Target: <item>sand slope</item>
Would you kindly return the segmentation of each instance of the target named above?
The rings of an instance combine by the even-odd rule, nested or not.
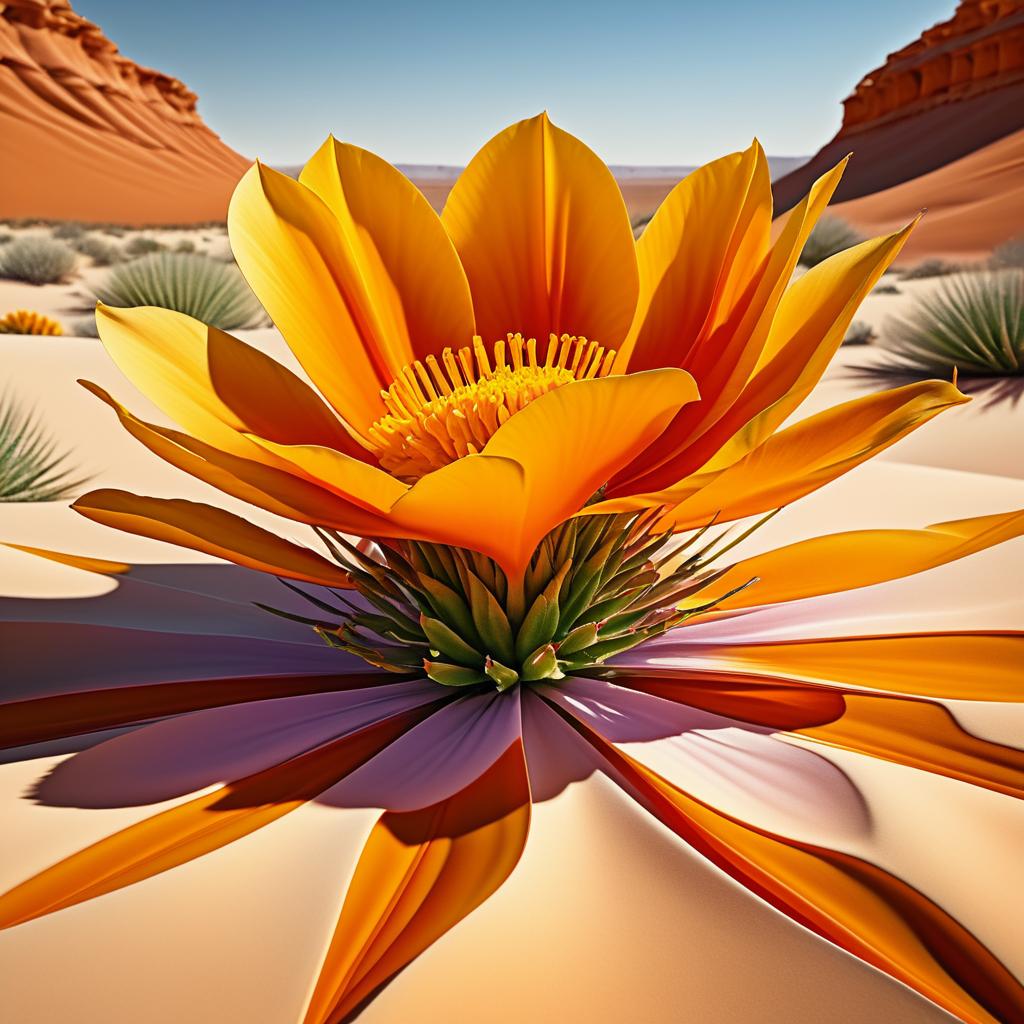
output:
[[[120,54],[98,27],[78,16],[64,0],[16,0],[0,7],[0,135],[4,146],[0,162],[0,217],[37,217],[137,224],[190,223],[224,219],[230,192],[249,162],[222,143],[196,113],[196,96],[175,78],[141,67]]]

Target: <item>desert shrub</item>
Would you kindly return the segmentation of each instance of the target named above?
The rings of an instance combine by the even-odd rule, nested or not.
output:
[[[45,237],[36,236],[17,239],[4,247],[0,255],[0,277],[17,280],[39,285],[58,282],[72,270],[76,261],[75,253],[65,242]]]
[[[81,223],[72,221],[68,221],[55,224],[51,231],[52,237],[59,239],[71,240],[79,238],[86,233],[86,229]]]
[[[116,244],[108,242],[96,235],[87,235],[78,241],[75,247],[78,252],[90,258],[95,266],[108,266],[121,260],[122,256],[121,250]]]
[[[639,238],[647,226],[653,218],[655,212],[650,212],[634,217],[631,221],[631,227],[635,238]]]
[[[129,240],[125,246],[125,252],[131,256],[140,256],[158,252],[165,248],[158,240],[142,235],[136,235]]]
[[[178,253],[193,253],[196,249],[195,243],[189,239],[183,239],[174,246],[174,251]]]
[[[888,321],[881,345],[893,356],[889,366],[894,373],[949,376],[954,367],[962,374],[969,376],[1007,376],[1024,374],[1024,270],[992,273],[975,273],[954,276],[943,282],[935,293],[921,298],[906,317]]]
[[[960,265],[939,259],[928,259],[902,271],[900,275],[901,280],[909,280],[924,279],[951,275],[959,272],[963,269]]]
[[[814,227],[804,246],[798,262],[805,267],[813,267],[835,254],[859,243],[864,240],[851,226],[841,219],[833,217],[822,217]]]
[[[116,225],[110,225],[103,228],[103,233],[112,237],[123,237],[126,232],[124,228]]]
[[[848,329],[844,337],[843,345],[863,345],[868,344],[874,339],[874,331],[871,325],[863,321],[855,320]]]
[[[103,284],[95,291],[98,300],[108,305],[120,307],[152,305],[183,312],[219,329],[228,330],[256,326],[266,321],[265,313],[236,266],[219,262],[204,255],[162,252],[150,255],[112,268]]]
[[[0,397],[0,502],[39,502],[64,500],[73,496],[85,482],[85,478],[75,478],[75,472],[68,464],[68,455],[62,452],[35,415],[26,411],[10,397]]]
[[[77,318],[70,323],[68,333],[71,337],[82,338],[98,338],[98,331],[94,315]]]
[[[0,319],[0,334],[43,335],[57,336],[64,334],[62,325],[54,319],[30,310],[20,309],[10,312]]]
[[[992,263],[995,268],[1017,268],[1024,269],[1024,235],[1020,235],[1005,242],[993,250]]]
[[[894,284],[887,282],[878,285],[872,290],[876,294],[902,294],[901,289]]]
[[[13,240],[14,236],[12,234],[5,232],[0,232],[0,245],[5,245]]]

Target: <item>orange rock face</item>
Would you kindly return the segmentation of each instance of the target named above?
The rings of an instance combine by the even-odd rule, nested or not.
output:
[[[76,14],[65,0],[10,0],[0,6],[0,217],[35,217],[130,224],[184,224],[223,219],[232,188],[249,162],[224,144],[203,122],[196,111],[196,96],[175,78],[141,67],[122,55],[97,26]]]
[[[1024,135],[1024,0],[961,0],[952,18],[925,31],[917,40],[890,56],[882,67],[867,73],[844,103],[844,123],[835,137],[806,164],[774,183],[777,212],[788,210],[805,194],[815,178],[852,151],[853,157],[834,199],[838,213],[866,231],[894,228],[910,220],[922,208],[930,211],[904,251],[906,260],[933,256],[979,259],[999,243],[1024,232],[1024,152],[1019,144]]]

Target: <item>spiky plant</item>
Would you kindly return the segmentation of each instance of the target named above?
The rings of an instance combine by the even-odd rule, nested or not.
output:
[[[57,442],[53,440],[35,415],[24,409],[11,396],[0,396],[0,502],[44,502],[66,500],[78,493],[88,478],[75,476],[75,471],[68,465],[68,455],[60,451]]]
[[[540,682],[598,670],[605,660],[679,625],[689,617],[708,610],[756,580],[724,593],[712,591],[725,570],[710,571],[709,563],[749,535],[760,522],[735,539],[705,538],[707,526],[681,545],[671,535],[651,532],[663,510],[575,518],[554,529],[539,545],[520,584],[511,586],[503,571],[488,557],[464,549],[416,542],[384,541],[380,561],[350,544],[340,533],[320,531],[322,539],[349,575],[363,603],[359,606],[337,591],[335,605],[282,580],[321,612],[314,618],[259,606],[313,626],[325,641],[386,670],[399,673],[420,672],[448,687],[489,686],[501,691],[520,683]]]
[[[256,326],[265,321],[265,313],[235,265],[221,262],[199,254],[160,252],[112,268],[104,282],[96,290],[97,299],[107,305],[119,307],[157,306],[185,313],[223,331]]]
[[[74,267],[77,259],[74,252],[65,242],[42,236],[31,236],[18,239],[5,246],[0,253],[0,277],[17,280],[39,285],[60,282]]]
[[[93,265],[105,267],[118,262],[124,257],[120,247],[96,235],[88,235],[78,240],[75,246],[76,250],[92,260]]]
[[[969,376],[1008,376],[1024,374],[1024,271],[965,274],[947,278],[932,295],[921,297],[907,317],[888,321],[881,344],[894,357],[886,368],[897,374],[948,376],[954,368],[961,374]]]
[[[813,267],[835,254],[860,243],[863,239],[848,223],[836,217],[822,217],[813,229],[804,246],[799,261],[802,266]]]
[[[64,333],[61,323],[34,311],[21,309],[10,312],[0,319],[0,334],[41,335],[58,336]]]

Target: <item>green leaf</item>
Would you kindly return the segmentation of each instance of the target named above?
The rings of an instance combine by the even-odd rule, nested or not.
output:
[[[488,675],[476,669],[423,659],[423,668],[429,678],[445,686],[458,687],[473,685],[488,682]]]
[[[546,644],[531,654],[523,663],[521,677],[525,681],[536,681],[549,678],[561,678],[563,674],[558,665],[558,661],[555,649],[552,644]]]
[[[420,619],[421,628],[432,648],[458,664],[479,669],[483,656],[443,622],[421,614]]]

